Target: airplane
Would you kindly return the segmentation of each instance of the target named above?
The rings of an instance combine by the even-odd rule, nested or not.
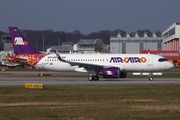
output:
[[[67,72],[71,71],[80,72],[85,72],[89,73],[88,81],[98,81],[99,79],[99,75],[103,76],[105,78],[126,78],[128,72],[149,72],[149,80],[152,81],[153,79],[153,72],[166,71],[171,69],[175,66],[173,64],[169,62],[163,57],[158,55],[150,54],[61,54],[61,55],[56,51],[55,50],[55,54],[45,54],[41,53],[35,49],[19,30],[17,27],[9,27],[9,30],[14,50],[15,56],[13,57],[7,57],[7,60],[20,64],[32,67],[42,68],[47,70],[62,71]]]

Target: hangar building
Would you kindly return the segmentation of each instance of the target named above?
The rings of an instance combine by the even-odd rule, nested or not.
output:
[[[11,38],[10,35],[2,35],[2,37],[0,43],[0,51],[13,51],[13,47],[11,42]]]
[[[163,33],[162,31],[163,42],[165,52],[166,51],[170,51],[168,50],[173,51],[179,51],[180,53],[180,23],[173,23],[172,25],[167,28]]]
[[[153,33],[148,30],[144,30],[142,31],[138,30],[140,31],[130,33],[124,32],[120,32],[116,35],[111,35],[110,40],[110,52],[113,53],[140,53],[140,51],[145,50],[162,50],[163,45],[162,44],[162,38],[161,33],[162,32],[158,31],[154,33]]]
[[[98,52],[106,52],[108,51],[105,45],[102,40],[103,39],[80,39],[75,45],[71,44],[65,45],[64,43],[60,46],[54,46],[47,50],[49,51],[46,52],[53,52],[55,50],[59,51],[61,53],[79,53],[90,54]]]

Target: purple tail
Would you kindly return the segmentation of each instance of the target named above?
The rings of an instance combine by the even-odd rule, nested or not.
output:
[[[10,37],[11,35],[11,39],[13,46],[15,55],[16,54],[40,54],[40,52],[36,50],[24,36],[19,30],[17,27],[9,27]]]

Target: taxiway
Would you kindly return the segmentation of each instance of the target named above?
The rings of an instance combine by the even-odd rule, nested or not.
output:
[[[37,74],[41,74],[42,72],[32,71],[25,71],[27,72],[21,71],[22,72],[16,71],[3,71],[5,72],[0,72],[0,86],[23,86],[27,83],[39,83],[45,85],[45,86],[50,85],[114,85],[133,84],[180,84],[180,78],[154,78],[154,80],[153,81],[149,81],[148,78],[124,78],[110,79],[100,78],[100,80],[98,81],[88,81],[86,77],[82,77],[82,75],[86,75],[88,74],[73,73],[69,73],[51,72],[43,72],[44,73],[49,73],[53,75],[53,76],[44,77],[38,76],[35,75]],[[67,75],[71,75],[76,76],[78,77],[70,77]]]

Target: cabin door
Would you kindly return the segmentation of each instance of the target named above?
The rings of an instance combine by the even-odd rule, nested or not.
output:
[[[148,56],[148,60],[147,63],[148,61],[147,66],[151,68],[152,66],[153,68],[153,56],[149,55],[151,56]]]

